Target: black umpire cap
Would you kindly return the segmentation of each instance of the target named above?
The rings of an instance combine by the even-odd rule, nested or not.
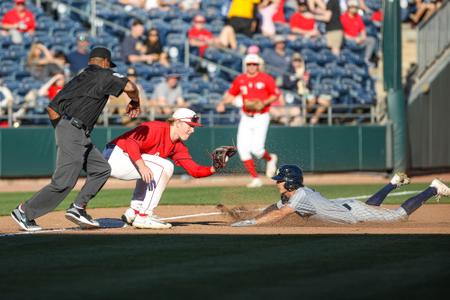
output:
[[[111,57],[111,53],[107,48],[101,47],[97,47],[93,49],[92,49],[89,56],[89,59],[94,58],[103,58],[109,60],[111,68],[112,67],[116,67],[116,64],[112,62]]]

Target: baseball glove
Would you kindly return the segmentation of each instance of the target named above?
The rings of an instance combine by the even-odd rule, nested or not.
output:
[[[237,151],[236,147],[232,146],[220,146],[213,150],[212,154],[211,152],[211,157],[213,165],[215,169],[220,169],[225,167],[230,157],[231,157],[236,154]]]
[[[258,112],[260,112],[265,106],[265,105],[262,100],[250,101],[247,100],[245,103],[245,107],[247,111]]]

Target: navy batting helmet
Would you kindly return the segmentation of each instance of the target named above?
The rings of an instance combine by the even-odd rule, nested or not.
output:
[[[278,170],[277,175],[273,176],[272,179],[278,181],[285,182],[284,187],[289,191],[293,191],[301,187],[303,187],[303,171],[298,166],[294,165],[281,165]]]

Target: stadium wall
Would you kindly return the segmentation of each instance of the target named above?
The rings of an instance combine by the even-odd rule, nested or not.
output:
[[[410,169],[450,169],[450,119],[448,115],[450,111],[450,100],[449,102],[450,88],[449,82],[450,74],[450,54],[448,54],[431,71],[428,76],[422,77],[413,90],[409,99],[408,108],[409,139],[410,157]]]
[[[305,171],[314,172],[359,171],[385,171],[389,169],[389,157],[388,127],[375,125],[365,125],[363,126],[326,126],[304,127],[282,127],[274,126],[269,129],[266,145],[269,151],[277,153],[279,157],[279,163],[293,163],[300,164]],[[8,128],[0,129],[0,178],[37,177],[50,176],[54,170],[56,152],[53,128]],[[227,144],[234,144],[236,140],[237,127],[207,127],[198,129],[187,143],[194,159],[202,164],[210,164],[209,152],[217,146]],[[98,148],[102,150],[106,142],[130,129],[123,127],[99,127],[94,130],[92,138]],[[236,157],[229,165],[226,172],[244,172],[243,166]],[[258,170],[263,170],[263,163],[259,161]],[[177,167],[176,173],[182,173],[181,169]]]

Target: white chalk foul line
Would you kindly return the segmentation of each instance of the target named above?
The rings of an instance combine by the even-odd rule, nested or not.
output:
[[[36,231],[21,231],[13,233],[0,234],[0,237],[4,237],[21,235],[40,234],[50,233],[54,233],[67,231],[72,230],[79,230],[76,228],[59,228],[55,229],[48,229]]]
[[[159,220],[163,221],[170,220],[174,220],[188,218],[192,218],[199,217],[217,215],[221,215],[225,213],[221,212],[212,212],[210,213],[201,213],[188,215],[184,215],[172,217],[160,218]]]
[[[32,232],[22,231],[17,232],[13,233],[0,234],[0,237],[4,237],[22,235],[37,234],[62,232],[70,230],[82,230],[77,228],[61,228],[59,229],[51,229]],[[226,214],[222,212],[211,212],[209,213],[202,213],[186,215],[176,216],[172,217],[160,218],[161,221],[172,220],[201,217]],[[406,191],[402,192],[397,192],[389,194],[387,197],[403,196],[404,195],[416,194],[421,191]],[[370,197],[373,195],[361,195],[359,196],[350,197],[336,198],[330,200],[347,199],[354,199],[356,200],[361,199],[365,199]],[[260,208],[253,211],[260,211],[264,210],[264,208]]]

